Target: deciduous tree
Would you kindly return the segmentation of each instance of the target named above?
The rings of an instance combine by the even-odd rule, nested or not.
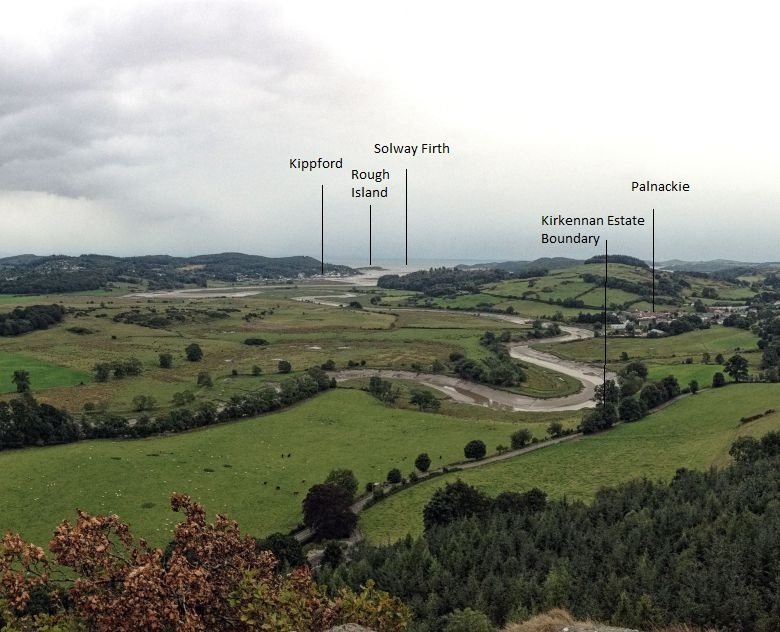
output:
[[[739,382],[746,380],[748,376],[748,361],[740,354],[735,354],[728,359],[724,365],[724,370],[734,381]]]
[[[330,471],[325,480],[325,483],[335,485],[345,490],[349,495],[350,499],[353,499],[359,486],[358,480],[351,469],[335,469]]]
[[[464,454],[467,459],[482,459],[486,454],[486,446],[484,442],[480,440],[472,440],[465,445],[464,450]]]
[[[415,462],[415,466],[419,471],[423,472],[427,472],[430,467],[431,463],[431,459],[427,453],[421,453],[416,457]]]
[[[317,539],[335,539],[348,537],[356,525],[357,517],[350,509],[352,499],[347,491],[337,485],[329,484],[318,484],[311,487],[303,503],[303,521],[305,525],[313,530]]]
[[[13,374],[12,381],[16,388],[16,393],[29,393],[31,389],[30,373],[25,370],[15,370]]]

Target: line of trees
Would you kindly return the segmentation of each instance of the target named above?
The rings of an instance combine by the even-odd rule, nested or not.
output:
[[[202,402],[193,409],[182,407],[154,417],[144,413],[131,420],[119,415],[100,413],[74,418],[65,410],[37,402],[29,392],[29,382],[20,396],[8,402],[0,402],[0,450],[7,449],[75,442],[83,439],[147,437],[156,434],[182,431],[279,410],[335,386],[334,382],[320,368],[312,368],[302,375],[284,380],[277,389],[269,385],[254,391],[233,396],[220,408],[213,402]],[[144,397],[133,402],[137,410],[145,410],[154,405],[153,398]]]
[[[590,434],[608,429],[620,420],[628,422],[638,421],[644,417],[653,409],[667,402],[685,392],[697,392],[700,386],[694,379],[683,390],[675,376],[670,375],[656,382],[646,382],[648,371],[646,366],[640,361],[632,361],[623,368],[617,380],[609,380],[595,388],[596,407],[584,415],[580,428],[583,433]]]
[[[93,368],[96,382],[107,382],[111,376],[117,379],[121,379],[128,376],[137,376],[141,374],[143,369],[141,361],[137,358],[132,357],[124,360],[117,360],[110,362],[105,362],[97,363]]]

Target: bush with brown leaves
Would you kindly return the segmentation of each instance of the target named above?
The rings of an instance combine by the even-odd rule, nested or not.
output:
[[[97,632],[169,631],[176,632],[249,631],[257,629],[280,632],[291,630],[321,631],[340,623],[351,622],[370,625],[380,632],[401,632],[410,622],[409,610],[399,601],[369,585],[359,593],[344,589],[333,599],[313,581],[307,566],[283,575],[276,573],[276,560],[270,551],[255,552],[255,540],[241,534],[237,523],[220,514],[209,524],[204,508],[184,495],[174,495],[171,500],[172,510],[186,514],[184,520],[176,526],[173,541],[166,551],[133,539],[129,527],[116,516],[93,516],[80,510],[75,525],[65,520],[56,530],[49,547],[57,564],[50,562],[42,549],[26,543],[17,535],[7,534],[0,545],[0,602],[3,618],[20,630],[39,629],[36,621],[62,625],[61,629],[78,629],[80,623]],[[49,601],[46,614],[31,608],[31,594],[48,588]]]

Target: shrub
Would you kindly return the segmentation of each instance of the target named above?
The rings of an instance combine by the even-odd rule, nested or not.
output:
[[[193,402],[195,398],[194,394],[190,390],[185,390],[185,391],[174,393],[172,400],[173,404],[178,407],[184,406]]]
[[[192,343],[185,348],[185,353],[188,361],[194,362],[202,360],[203,355],[201,347],[196,343]]]
[[[344,554],[340,545],[337,542],[331,541],[327,543],[322,555],[321,564],[327,567],[334,568],[341,564],[344,559]]]
[[[526,429],[521,429],[511,434],[511,445],[512,449],[519,449],[524,447],[532,440],[532,435],[530,431]]]
[[[446,622],[443,628],[443,632],[494,632],[495,629],[490,620],[484,613],[472,610],[470,607],[463,610],[457,609],[445,617]]]
[[[558,438],[564,434],[564,428],[562,423],[558,421],[554,421],[549,424],[547,431],[548,435],[553,438]]]
[[[291,372],[292,366],[290,362],[285,360],[279,360],[277,367],[278,373],[282,374],[286,374]]]
[[[95,333],[91,329],[84,327],[79,326],[75,326],[67,329],[68,332],[73,333],[77,335],[89,335]]]
[[[156,401],[154,397],[138,394],[133,399],[133,409],[138,412],[151,409],[155,407]]]

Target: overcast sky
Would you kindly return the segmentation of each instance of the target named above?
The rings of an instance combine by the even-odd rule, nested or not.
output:
[[[404,168],[409,170],[409,257],[498,260],[600,254],[593,246],[542,246],[542,214],[635,214],[648,218],[656,208],[656,258],[779,260],[780,128],[777,19],[765,3],[489,2],[112,2],[24,2],[3,7],[0,31],[0,253],[192,254],[233,250],[266,255],[320,254],[320,185],[325,185],[325,259],[358,262],[368,257],[368,200],[351,199],[351,169],[389,170],[389,197],[374,202],[374,257],[404,257]],[[650,229],[601,231],[612,251],[651,257]],[[452,148],[449,156],[376,157],[374,143],[418,144],[445,142]],[[289,169],[290,157],[344,159],[343,171],[302,173]],[[688,181],[690,193],[631,193],[632,181]]]

